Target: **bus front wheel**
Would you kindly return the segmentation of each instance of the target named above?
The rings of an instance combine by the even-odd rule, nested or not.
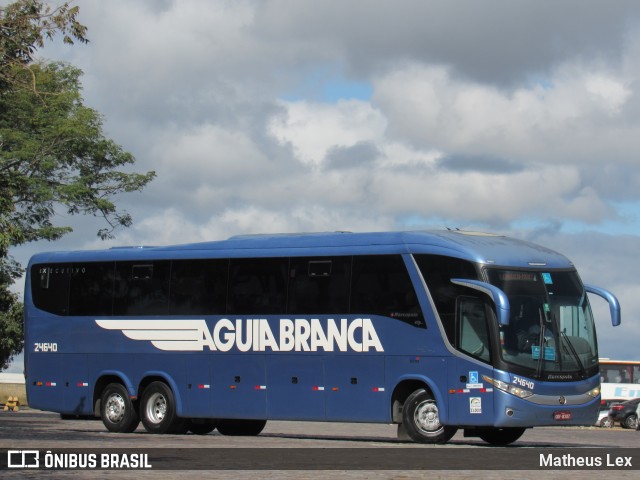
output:
[[[420,443],[445,443],[453,437],[457,431],[457,427],[445,426],[440,423],[438,407],[436,402],[430,393],[423,389],[420,389],[413,392],[404,403],[402,412],[403,424],[404,429],[409,437],[414,441]]]
[[[525,431],[525,428],[513,427],[509,428],[487,428],[479,429],[478,434],[479,437],[486,442],[492,445],[503,446],[513,443],[521,437]]]
[[[140,416],[145,429],[150,433],[162,434],[169,433],[185,433],[186,420],[177,416],[175,397],[170,387],[161,381],[154,381],[143,391],[140,407]]]
[[[131,433],[136,429],[140,422],[139,417],[130,398],[128,391],[124,386],[118,383],[110,383],[104,390],[101,397],[101,418],[105,426],[109,431],[119,433]]]

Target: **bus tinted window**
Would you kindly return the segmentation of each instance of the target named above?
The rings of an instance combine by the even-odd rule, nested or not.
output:
[[[425,327],[425,322],[414,289],[401,255],[372,255],[354,257],[353,269],[351,313],[361,313],[374,314],[393,317],[418,327]]]
[[[169,284],[170,261],[157,261],[153,262],[139,261],[137,262],[117,262],[116,267],[116,274],[114,304],[113,311],[114,315],[162,315],[168,313]]]
[[[462,351],[485,362],[490,362],[490,350],[489,331],[485,305],[483,299],[474,297],[459,297],[457,301],[458,303],[458,336],[456,346]]]
[[[97,263],[74,264],[71,270],[70,281],[70,298],[69,315],[112,315],[113,292],[115,273],[115,262]]]
[[[344,313],[348,312],[349,306],[349,290],[351,263],[351,257],[306,257],[302,258],[292,258],[290,262],[288,312],[298,314],[321,314]]]
[[[70,265],[60,264],[48,264],[46,265],[36,265],[32,266],[31,275],[31,285],[34,304],[38,308],[45,311],[59,315],[68,315],[69,283],[71,269]]]
[[[171,295],[169,305],[169,313],[175,315],[192,315],[225,314],[227,288],[228,260],[181,260],[173,262],[171,273]]]
[[[477,279],[478,275],[472,263],[464,260],[436,255],[420,255],[414,256],[427,285],[447,335],[448,340],[452,345],[456,344],[455,320],[456,300],[459,295],[468,294],[468,289],[454,284],[449,280],[456,278]]]
[[[230,263],[228,306],[228,313],[241,314],[272,314],[285,312],[286,305],[287,287],[288,258],[259,258],[257,259],[233,259]]]

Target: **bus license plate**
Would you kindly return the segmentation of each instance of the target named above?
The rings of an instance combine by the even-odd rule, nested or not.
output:
[[[572,418],[572,413],[569,411],[557,411],[555,412],[554,413],[554,420],[558,421],[562,421],[571,420]]]

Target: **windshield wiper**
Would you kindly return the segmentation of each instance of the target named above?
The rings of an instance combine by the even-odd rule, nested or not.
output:
[[[569,348],[570,352],[574,358],[580,370],[581,376],[582,378],[586,378],[586,371],[583,364],[580,359],[578,354],[568,337],[566,333],[566,328],[560,331],[561,338],[565,341],[565,343]]]
[[[539,306],[538,310],[539,312],[540,328],[540,332],[539,341],[540,349],[538,361],[536,369],[536,378],[540,379],[542,375],[543,370],[544,348],[546,328],[543,316],[542,310]]]

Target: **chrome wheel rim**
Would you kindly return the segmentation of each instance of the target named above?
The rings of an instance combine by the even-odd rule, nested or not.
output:
[[[430,434],[435,433],[442,428],[442,425],[440,424],[438,410],[437,406],[433,400],[429,400],[421,403],[416,409],[414,415],[414,420],[417,427],[425,433]]]
[[[156,424],[162,422],[166,415],[167,411],[167,401],[164,395],[160,393],[154,393],[149,399],[146,405],[146,415],[147,419]]]
[[[124,398],[120,395],[114,393],[108,397],[105,410],[106,416],[109,421],[113,423],[117,423],[122,420],[125,414],[125,402]]]

